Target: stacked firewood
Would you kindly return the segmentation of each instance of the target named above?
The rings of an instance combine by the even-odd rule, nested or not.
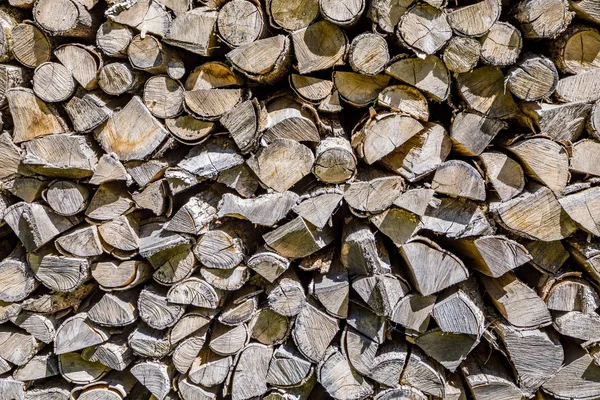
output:
[[[600,399],[600,142],[600,8],[597,0],[370,0],[3,0],[0,17],[0,400],[247,399],[290,400],[336,399],[423,400]]]

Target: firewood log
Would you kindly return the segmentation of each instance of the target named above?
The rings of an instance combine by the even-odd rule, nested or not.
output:
[[[480,42],[473,38],[467,37],[455,36],[450,39],[443,52],[442,58],[447,69],[450,71],[457,73],[465,73],[471,71],[477,64],[480,58],[481,46]],[[450,14],[450,21],[452,21],[452,14]],[[495,3],[493,0],[487,3]]]
[[[82,312],[75,315],[65,320],[57,329],[54,344],[54,353],[58,355],[64,354],[80,350],[87,347],[103,343],[110,338],[110,334],[106,330],[87,320],[87,313]]]
[[[530,118],[532,123],[537,131],[546,133],[554,140],[562,140],[564,139],[573,141],[577,139],[585,129],[588,116],[592,107],[590,104],[583,102],[575,102],[563,104],[547,104],[531,102],[521,103],[521,108],[526,115]]]
[[[96,35],[96,45],[102,52],[108,56],[121,58],[125,58],[127,55],[127,49],[134,35],[130,28],[124,25],[108,20],[101,24]]]
[[[61,0],[57,2],[46,0],[36,0],[33,10],[33,16],[35,21],[40,27],[51,35],[56,36],[78,37],[87,38],[93,37],[98,26],[96,15],[91,13],[78,1],[66,0]]]
[[[0,300],[8,302],[17,302],[23,300],[36,289],[39,283],[34,277],[30,267],[26,262],[24,251],[22,247],[16,247],[9,255],[0,262],[0,281],[5,289],[0,292]]]
[[[518,195],[523,191],[525,184],[524,172],[520,164],[501,152],[485,152],[480,155],[487,174],[487,178],[502,201],[507,201]]]
[[[269,363],[273,353],[272,349],[261,344],[253,343],[245,347],[240,354],[233,372],[231,394],[232,400],[242,400],[265,394],[267,390],[266,378],[268,373]]]
[[[215,32],[218,15],[216,10],[209,8],[199,7],[176,16],[174,20],[165,24],[168,26],[164,41],[169,44],[203,56],[210,56],[214,49],[218,47],[217,38]],[[171,76],[175,79],[179,79],[178,78]]]
[[[348,398],[365,398],[373,393],[373,389],[369,382],[360,375],[353,371],[347,358],[342,354],[340,350],[331,346],[328,350],[324,360],[320,363],[318,371],[318,378],[325,389],[330,396],[337,399]],[[345,377],[341,380],[337,379],[340,375]]]
[[[266,2],[266,10],[269,16],[271,24],[276,27],[280,27],[287,31],[293,31],[307,27],[319,14],[319,4],[318,0],[311,0],[301,3],[296,4],[287,2],[284,0],[270,0]]]
[[[134,68],[148,72],[152,74],[156,74],[167,73],[172,79],[179,79],[183,77],[185,73],[185,67],[183,63],[176,53],[159,42],[157,38],[150,36],[143,38],[139,34],[132,39],[128,49],[128,58],[131,64]]]
[[[505,118],[513,116],[517,110],[516,104],[510,93],[504,90],[504,76],[501,70],[497,68],[488,66],[478,68],[466,73],[458,75],[457,82],[460,94],[469,107],[489,117],[496,118]]]
[[[410,8],[402,16],[398,24],[396,34],[401,41],[412,49],[418,54],[429,55],[436,53],[439,49],[443,47],[452,36],[452,29],[444,12],[428,4],[419,4]],[[427,34],[422,35],[419,27],[426,27]]]
[[[353,218],[347,220],[343,229],[340,261],[350,274],[357,275],[369,275],[375,273],[385,273],[391,270],[389,254],[381,240],[377,240],[375,234],[368,224],[360,219]]]
[[[582,379],[584,371],[588,376],[595,376],[600,373],[599,367],[593,362],[593,358],[588,354],[578,347],[570,346],[565,349],[565,353],[570,355],[565,361],[564,365],[555,375],[542,385],[543,390],[558,399],[565,399],[570,397],[587,398],[592,398],[600,393],[600,387],[595,380]]]
[[[385,75],[381,74],[373,76],[367,76],[353,72],[337,71],[333,73],[334,86],[340,98],[346,102],[356,107],[363,107],[368,105],[376,99],[379,93],[386,87],[389,82],[389,77]]]
[[[235,0],[226,3],[219,11],[217,19],[217,27],[220,38],[230,47],[234,48],[254,41],[260,39],[264,31],[264,18],[261,8],[252,2],[247,0]]]
[[[132,69],[128,63],[115,62],[107,64],[100,69],[98,77],[98,85],[104,92],[110,95],[120,95],[127,92],[134,92],[140,87],[143,81],[141,73]]]
[[[568,1],[558,0],[554,0],[548,3],[544,3],[537,0],[524,0],[519,2],[514,12],[514,17],[520,24],[521,29],[526,38],[552,38],[563,32],[568,26],[574,16],[573,12],[569,11],[569,5]],[[552,10],[552,12],[544,13],[539,19],[538,16],[541,9]]]
[[[476,169],[470,165],[460,160],[450,160],[439,165],[432,180],[432,188],[437,192],[452,196],[462,197],[473,200],[485,200],[485,184],[482,177]]]
[[[453,30],[460,35],[468,37],[479,37],[485,35],[493,26],[498,20],[500,16],[502,3],[496,0],[484,0],[473,4],[448,10],[448,21]]]
[[[234,68],[252,80],[263,83],[273,83],[283,78],[289,67],[290,61],[290,40],[287,36],[281,35],[255,41],[239,47],[226,54],[227,60],[231,63]]]
[[[130,370],[134,377],[144,385],[157,399],[162,400],[166,397],[171,386],[171,380],[175,372],[172,365],[167,365],[162,363],[149,361],[136,364]]]
[[[125,25],[145,33],[155,34],[163,38],[169,29],[171,22],[171,17],[163,5],[159,2],[155,0],[142,0],[133,4],[121,3],[117,1],[108,3],[114,3],[106,10],[105,14],[109,20],[120,24]]]

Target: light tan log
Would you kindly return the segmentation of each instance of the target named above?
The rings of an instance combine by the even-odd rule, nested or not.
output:
[[[416,52],[423,55],[432,55],[442,48],[452,36],[452,29],[448,21],[446,14],[440,10],[427,4],[419,4],[412,7],[401,17],[397,27],[397,35],[400,40]],[[424,28],[427,32],[422,32]]]
[[[107,331],[87,319],[87,313],[81,312],[63,321],[57,330],[54,342],[54,353],[58,355],[76,351],[91,346],[103,343],[109,339],[110,335]]]
[[[454,36],[449,41],[442,54],[442,58],[447,69],[450,71],[457,73],[465,73],[471,71],[476,65],[479,60],[481,48],[481,45],[479,41],[473,38],[468,37]]]
[[[545,133],[555,140],[565,140],[575,141],[581,134],[584,130],[592,105],[584,102],[578,102],[563,104],[552,104],[529,102],[520,104],[521,110],[529,117],[533,126],[536,131]]]
[[[264,18],[260,7],[248,0],[233,0],[225,4],[219,11],[217,19],[217,27],[220,38],[230,47],[233,48],[258,40],[262,36],[264,29]]]
[[[227,59],[235,69],[239,71],[250,79],[262,83],[272,83],[282,78],[285,74],[290,64],[290,51],[291,43],[287,36],[279,35],[264,39],[261,39],[239,47],[226,54]]]
[[[333,80],[339,96],[346,102],[356,107],[363,107],[368,105],[374,101],[378,95],[389,83],[389,77],[381,74],[373,76],[365,76],[354,72],[338,71],[333,72]]]
[[[97,76],[98,71],[103,65],[101,55],[93,49],[82,45],[74,44],[69,44],[58,47],[54,52],[59,61],[64,65],[74,78],[84,89],[89,90],[95,89],[98,85]]]
[[[552,0],[547,2],[538,0],[521,0],[518,4],[514,11],[514,17],[520,24],[521,31],[526,38],[536,39],[543,38],[554,38],[568,27],[575,13],[569,11],[569,2],[565,0]]]
[[[446,194],[452,196],[464,197],[468,199],[484,201],[486,196],[485,191],[485,184],[482,176],[475,168],[463,161],[457,160],[450,160],[439,165],[432,180],[432,187],[436,192]]]
[[[123,58],[127,57],[127,49],[134,35],[130,28],[124,25],[114,22],[109,19],[101,24],[96,34],[96,45],[104,54],[110,57],[114,57]]]
[[[487,64],[501,67],[514,64],[520,54],[522,46],[522,39],[520,31],[511,24],[504,22],[496,22],[482,38],[481,43],[480,56],[482,61]]]
[[[107,64],[99,70],[98,83],[100,88],[106,93],[110,95],[119,95],[128,92],[136,91],[143,84],[143,76],[138,72],[133,70],[128,63],[115,62]]]
[[[594,102],[600,99],[600,85],[597,84],[600,72],[597,68],[574,75],[567,76],[559,80],[556,90],[555,95],[562,102]]]
[[[387,67],[385,73],[419,89],[437,101],[444,101],[448,97],[450,90],[450,75],[443,62],[437,56],[431,55],[424,58],[404,58],[394,62]],[[435,71],[430,74],[428,71]]]
[[[0,285],[4,288],[0,293],[0,300],[8,302],[17,302],[25,299],[36,289],[39,283],[35,278],[29,266],[26,262],[24,249],[19,245],[6,257],[0,263]]]
[[[109,368],[97,362],[90,362],[83,359],[79,353],[70,352],[61,354],[58,357],[58,363],[61,376],[68,382],[76,384],[88,384],[100,379],[109,372]]]
[[[171,387],[171,380],[175,371],[172,365],[163,364],[163,363],[147,361],[136,364],[131,369],[132,375],[139,381],[159,400],[165,399]]]
[[[149,35],[144,38],[137,34],[132,40],[128,48],[128,57],[130,62],[133,67],[153,74],[167,73],[172,79],[181,79],[185,74],[185,67],[182,61],[174,51],[162,45],[158,39]]]
[[[180,14],[171,22],[165,37],[164,41],[169,44],[203,56],[210,56],[216,47],[218,48],[217,37],[215,33],[218,14],[216,10],[202,7],[199,7]]]
[[[266,10],[270,18],[271,24],[282,28],[288,31],[295,31],[306,27],[319,15],[319,4],[318,0],[310,0],[299,3],[291,3],[284,0],[270,0],[266,2]]]
[[[465,101],[469,107],[489,117],[496,118],[505,118],[510,117],[516,113],[517,107],[511,94],[504,89],[504,76],[501,70],[497,68],[489,66],[485,66],[457,76],[457,85],[461,96]]]

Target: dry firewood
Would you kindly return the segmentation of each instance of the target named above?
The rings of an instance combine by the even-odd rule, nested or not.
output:
[[[190,369],[188,376],[192,382],[206,387],[211,387],[222,383],[226,378],[232,365],[232,356],[220,356],[205,348],[195,359]]]
[[[181,374],[185,374],[188,372],[194,361],[199,354],[206,342],[206,334],[208,327],[207,327],[194,333],[190,336],[182,340],[173,351],[172,355],[172,359],[174,366]]]
[[[39,341],[33,336],[18,328],[9,324],[0,325],[0,357],[5,360],[17,366],[21,366],[25,364],[34,357],[39,350],[43,347],[44,343]]]
[[[524,246],[501,235],[485,236],[473,239],[463,239],[456,242],[457,247],[461,255],[469,261],[471,267],[488,276],[495,277],[500,277],[505,273],[518,267],[532,260],[532,257]]]
[[[20,312],[24,309],[22,305],[18,303],[11,303],[0,300],[0,323],[4,323],[10,320],[10,318],[17,316]],[[28,305],[28,302],[32,302],[32,299],[27,299],[23,305]],[[0,369],[4,369],[5,365],[5,361],[4,360],[0,362],[3,365]]]
[[[112,112],[107,105],[105,96],[100,92],[87,92],[79,88],[70,100],[63,105],[73,125],[74,131],[87,133],[97,128],[109,118]]]
[[[198,7],[184,13],[179,14],[171,23],[165,37],[165,42],[172,45],[203,56],[210,56],[214,49],[218,47],[217,39],[214,31],[217,22],[218,14],[216,10],[203,7]]]
[[[238,104],[223,115],[220,120],[221,124],[230,132],[232,138],[242,153],[247,153],[255,147],[259,138],[259,132],[262,128],[263,122],[262,120],[264,116],[256,99],[244,101]]]
[[[454,196],[463,197],[468,199],[484,201],[486,196],[485,189],[485,184],[483,178],[475,168],[463,161],[457,160],[451,160],[443,163],[438,166],[432,181],[432,187],[436,192]]]
[[[273,349],[258,343],[252,343],[245,347],[240,354],[235,367],[232,373],[233,375],[231,385],[231,396],[233,400],[244,400],[263,395],[267,392],[267,376],[269,367],[269,363],[273,354]]]
[[[244,158],[236,152],[235,143],[231,140],[222,136],[213,136],[207,141],[192,148],[183,160],[179,162],[178,166],[184,170],[199,176],[207,178],[213,178],[221,172],[241,164],[244,162]]]
[[[417,88],[425,93],[437,101],[443,101],[448,97],[450,89],[450,76],[443,62],[435,56],[428,56],[423,59],[417,58],[404,58],[394,62],[386,68],[386,73],[391,76]]]
[[[80,257],[87,257],[96,256],[102,254],[103,250],[98,233],[97,227],[94,225],[84,226],[63,235],[55,240],[56,249],[63,255],[72,255]]]
[[[331,228],[327,226],[322,229],[319,229],[299,216],[289,222],[264,235],[263,238],[267,246],[283,257],[292,258],[301,258],[312,254],[330,244],[334,238],[333,233]]]
[[[304,289],[299,278],[293,270],[287,270],[275,283],[268,288],[267,293],[267,304],[270,309],[279,314],[287,317],[291,317],[297,315],[303,307],[306,300]]]
[[[288,338],[291,327],[291,323],[288,317],[279,314],[267,308],[259,309],[258,311],[248,323],[248,328],[251,338],[256,340],[266,345],[271,346],[278,345],[284,342]]]
[[[45,201],[49,204],[53,211],[59,215],[66,216],[72,216],[84,210],[87,204],[87,200],[89,196],[89,191],[86,186],[69,181],[63,180],[59,180],[51,183],[44,192],[43,196]]]
[[[317,178],[323,182],[332,184],[345,182],[352,178],[356,172],[356,168],[357,161],[349,141],[341,137],[329,137],[322,140],[317,147],[315,153],[315,161],[313,167],[313,173]]]
[[[444,197],[435,199],[430,203],[421,219],[421,229],[430,230],[450,238],[461,238],[470,236],[494,234],[494,230],[486,217],[484,209],[475,202],[467,200]]]
[[[155,0],[141,0],[131,4],[124,4],[122,5],[117,2],[104,13],[109,19],[114,22],[131,27],[144,33],[148,33],[163,37],[169,29],[171,23],[171,19],[170,15],[162,4]]]
[[[577,311],[572,311],[565,313],[556,313],[552,327],[561,335],[585,341],[597,342],[600,338],[598,334],[598,330],[600,327],[600,317],[596,312],[584,313]]]
[[[429,323],[430,317],[436,300],[436,296],[423,296],[412,294],[404,297],[398,301],[390,320],[401,325],[408,329],[420,332],[425,331]]]
[[[468,112],[461,112],[455,116],[450,129],[450,133],[453,143],[453,147],[458,153],[470,156],[480,155],[492,141],[500,131],[506,128],[507,124],[499,120],[487,117],[476,113]]]
[[[208,138],[210,134],[215,128],[215,124],[212,122],[199,120],[189,115],[183,115],[178,117],[165,120],[165,124],[168,129],[175,137],[180,142],[186,144],[191,144],[193,145],[201,143]]]
[[[156,215],[170,215],[172,211],[172,198],[168,193],[166,180],[162,179],[161,180],[150,183],[141,191],[132,193],[132,198],[137,206],[137,208],[151,210]]]
[[[201,236],[193,250],[196,257],[203,265],[210,268],[227,270],[235,267],[243,261],[245,251],[244,244],[241,238],[236,235],[231,229],[220,229],[216,230],[211,230],[205,233]]]
[[[450,40],[444,50],[442,56],[445,65],[448,70],[457,73],[465,73],[471,71],[477,64],[479,60],[481,48],[481,45],[479,41],[473,38],[468,37],[454,36]],[[497,2],[492,0],[479,3],[480,4],[485,3],[492,4]],[[452,14],[450,14],[450,21],[452,21]]]
[[[348,184],[344,185],[344,199],[354,212],[359,213],[375,213],[380,212],[389,207],[402,191],[404,187],[404,183],[402,178],[396,175],[386,173],[376,169],[373,169],[358,175],[356,180]]]
[[[389,55],[387,43],[383,37],[379,35],[371,33],[364,33],[355,37],[350,44],[348,59],[350,65],[354,71],[366,75],[376,75],[382,72],[389,61]]]
[[[194,185],[196,185],[206,180],[206,178],[195,175],[178,167],[170,167],[165,170],[164,176],[166,180],[170,190],[171,194],[175,195],[183,192],[190,189]]]
[[[130,28],[124,25],[114,22],[109,19],[101,24],[96,34],[96,45],[106,56],[123,58],[127,57],[127,49],[134,35]]]
[[[20,400],[25,399],[25,383],[19,380],[16,380],[9,377],[5,377],[0,379],[0,390],[7,399],[10,398]],[[67,397],[64,398],[67,399]]]
[[[217,388],[204,388],[194,384],[189,381],[188,378],[183,375],[180,375],[175,383],[178,393],[179,398],[186,400],[195,400],[199,399],[204,400],[213,400],[217,399]],[[175,397],[175,394],[171,395]]]
[[[450,290],[443,295],[438,297],[434,307],[432,315],[442,332],[463,335],[469,335],[477,339],[484,333],[484,328],[485,318],[481,303],[483,302],[478,293],[470,293],[468,288],[460,289]],[[463,315],[461,320],[454,318],[455,315]]]
[[[247,260],[247,266],[266,279],[270,282],[274,282],[277,278],[287,270],[290,265],[290,260],[283,256],[267,250],[259,250]]]
[[[24,300],[27,297],[38,287],[39,283],[35,278],[33,273],[25,258],[25,253],[22,246],[18,246],[6,257],[0,263],[0,286],[4,289],[0,291],[0,300],[8,302],[16,302]]]
[[[99,70],[98,79],[98,85],[104,92],[110,95],[120,95],[127,92],[134,92],[142,85],[144,76],[139,71],[133,70],[128,63],[118,62],[114,62],[105,65]]]
[[[23,176],[18,176],[7,182],[7,188],[10,193],[15,196],[28,203],[31,203],[41,198],[44,190],[48,183],[45,179],[22,177]],[[6,205],[5,209],[9,206],[10,205]]]
[[[236,86],[242,86],[243,81],[241,77],[235,73],[229,65],[225,63],[216,61],[212,61],[201,64],[191,71],[186,81],[184,86],[187,91],[212,89]]]
[[[385,332],[387,328],[386,320],[383,316],[378,316],[367,308],[355,302],[350,302],[349,313],[346,321],[348,326],[352,327],[365,336],[380,344],[384,343],[385,337]]]
[[[413,87],[406,85],[394,85],[389,86],[379,93],[378,98],[378,104],[390,108],[392,111],[399,112],[410,115],[412,117],[423,121],[427,121],[429,117],[429,109],[427,100],[421,92]]]
[[[576,227],[574,223],[562,208],[551,190],[544,186],[534,186],[519,196],[507,201],[494,205],[493,210],[500,223],[508,229],[523,237],[546,241],[561,240],[568,236],[575,231]]]
[[[290,3],[283,0],[270,0],[266,2],[266,10],[270,18],[271,25],[285,29],[287,31],[293,31],[307,27],[319,14],[319,4],[318,0],[310,0],[299,3]]]
[[[483,62],[487,64],[501,67],[513,64],[517,59],[520,53],[522,46],[522,40],[520,31],[511,24],[504,22],[496,22],[482,38],[481,43],[480,57]]]
[[[490,298],[500,313],[513,325],[520,328],[532,328],[546,325],[551,321],[551,317],[546,305],[540,297],[536,294],[534,290],[518,279],[513,272],[508,272],[502,276],[497,278],[490,278],[482,275],[481,279]]]
[[[569,176],[568,168],[569,160],[565,149],[559,144],[551,140],[542,137],[523,140],[512,145],[508,149],[515,154],[522,163],[524,167],[525,172],[534,179],[544,184],[549,188],[556,192],[562,191],[566,186]]]
[[[482,153],[480,156],[486,171],[486,176],[494,189],[502,201],[507,201],[518,195],[523,191],[525,184],[524,172],[521,165],[506,155],[500,152],[491,151]]]
[[[6,6],[0,7],[0,62],[7,62],[13,60],[12,45],[13,45],[11,35],[12,31],[17,24],[22,21],[23,15],[18,11]]]
[[[215,89],[198,89],[191,91],[186,91],[184,94],[186,110],[188,110],[199,118],[207,120],[216,120],[232,110],[237,105],[245,99],[245,92],[243,89],[229,88],[217,88]]]
[[[90,201],[85,213],[90,218],[102,221],[111,220],[124,214],[132,208],[133,202],[128,192],[123,193],[124,186],[118,182],[110,182],[101,184]]]
[[[335,89],[318,105],[318,110],[327,113],[337,113],[343,110],[342,102],[341,104],[340,99],[339,90]]]
[[[461,369],[467,385],[475,399],[490,400],[500,398],[523,399],[524,395],[514,382],[510,371],[506,366],[506,362],[490,349],[485,349],[482,344],[470,355],[461,367]]]
[[[117,327],[128,325],[136,321],[138,316],[137,308],[136,307],[138,292],[129,290],[130,291],[124,291],[112,293],[105,293],[101,299],[88,311],[88,318],[92,321],[102,326]]]
[[[233,48],[250,43],[261,38],[264,31],[264,17],[258,4],[245,0],[234,0],[226,3],[219,11],[217,19],[217,27],[219,36],[224,43]]]
[[[172,286],[164,298],[168,302],[173,304],[169,305],[172,309],[169,318],[168,326],[173,325],[185,311],[185,307],[180,305],[191,305],[199,307],[214,309],[222,305],[224,293],[219,289],[214,288],[205,281],[195,277],[190,277]],[[157,303],[155,307],[161,305]],[[140,306],[140,315],[142,310]],[[153,324],[149,323],[150,327]]]
[[[13,142],[18,143],[26,141],[50,134],[66,132],[66,126],[64,120],[58,116],[56,110],[36,97],[32,90],[23,88],[12,88],[7,91],[6,96],[14,122]]]
[[[311,110],[308,105],[302,104],[293,99],[283,96],[269,102],[266,106],[267,117],[267,122],[261,139],[268,142],[278,139],[292,139],[301,142],[320,142],[319,133],[311,115]]]
[[[102,364],[97,362],[92,362],[84,360],[79,353],[70,352],[61,354],[58,357],[58,366],[62,377],[67,381],[76,384],[88,384],[98,380],[105,376],[109,371],[110,369]]]
[[[153,115],[158,118],[173,118],[180,114],[183,110],[184,93],[182,85],[178,82],[166,76],[155,76],[147,80],[144,86],[144,93],[143,98],[145,104]]]
[[[181,317],[185,311],[185,303],[173,302],[171,291],[163,287],[152,284],[143,289],[138,297],[137,307],[139,311],[140,318],[151,327],[157,329],[164,329],[174,325]],[[176,289],[177,285],[172,287]]]
[[[578,74],[565,77],[559,80],[555,93],[557,98],[562,102],[594,102],[600,99],[600,89],[596,83],[600,72],[596,69],[592,69]]]
[[[95,137],[107,152],[113,152],[122,160],[135,160],[142,159],[154,151],[169,133],[160,122],[152,116],[150,112],[139,97],[134,96],[125,107],[110,117],[106,124],[95,133]]]
[[[590,139],[583,139],[573,144],[571,150],[570,169],[574,172],[599,176],[600,172],[595,161],[595,155],[599,145],[597,141]]]
[[[373,394],[373,389],[370,383],[363,378],[362,376],[352,369],[348,360],[336,347],[329,347],[323,361],[319,364],[318,371],[318,380],[332,398],[337,399],[359,399],[366,398]]]
[[[16,60],[23,65],[30,68],[34,68],[41,64],[50,60],[52,51],[52,46],[50,41],[46,34],[31,21],[24,21],[14,27],[11,32],[12,46],[12,52]]]
[[[468,37],[479,37],[485,35],[499,19],[501,10],[501,2],[497,0],[483,0],[476,3],[448,10],[448,21],[453,30],[460,35]]]
[[[333,87],[333,82],[330,80],[323,79],[297,74],[290,74],[289,81],[290,86],[296,94],[306,101],[315,103],[323,101],[328,96],[331,94]]]
[[[438,365],[433,363],[421,352],[417,348],[413,348],[404,370],[400,383],[412,386],[427,394],[437,397],[444,398],[445,392],[445,377],[443,371]]]
[[[50,354],[46,354],[44,355],[35,355],[30,361],[16,369],[13,374],[14,378],[20,381],[33,381],[55,376],[59,375],[58,360],[57,356]]]
[[[591,356],[578,347],[570,346],[564,350],[568,356],[565,361],[565,365],[557,372],[555,376],[549,379],[542,387],[544,391],[550,394],[555,398],[560,399],[576,398],[585,399],[592,399],[600,394],[600,385],[595,377],[600,375],[600,369],[594,362]]]
[[[174,51],[167,47],[162,45],[156,37],[148,35],[144,38],[138,34],[132,40],[128,48],[128,58],[132,66],[137,69],[153,74],[158,74],[167,73],[172,79],[181,79],[185,74],[185,67],[182,61]]]
[[[141,383],[159,400],[165,399],[171,387],[171,380],[173,377],[175,371],[172,365],[170,365],[158,362],[146,361],[137,364],[131,367],[131,374]]]
[[[13,143],[12,139],[8,133],[6,132],[0,134],[0,178],[3,179],[12,176],[18,172],[20,168],[21,150]]]
[[[339,71],[333,72],[333,81],[338,94],[344,101],[356,107],[363,107],[368,105],[377,99],[378,94],[386,87],[390,80],[389,76],[381,74],[373,76],[367,76],[353,72]]]
[[[112,220],[105,222],[98,226],[98,231],[102,240],[103,240],[105,249],[109,252],[112,252],[116,249],[119,254],[128,253],[135,253],[139,246],[139,228],[136,221],[130,216],[120,216]]]
[[[82,285],[72,292],[57,292],[50,294],[43,294],[31,297],[21,303],[23,310],[41,313],[55,313],[64,310],[72,309],[76,311],[79,307],[80,303],[97,288],[97,284],[93,282],[89,282]]]
[[[353,218],[345,222],[342,234],[342,244],[340,254],[340,260],[343,266],[347,269],[349,274],[354,275],[369,275],[375,273],[386,273],[391,270],[390,259],[387,251],[381,240],[377,240],[373,231],[368,224],[368,223],[361,219]]]
[[[321,311],[307,301],[297,317],[292,332],[293,339],[300,352],[309,360],[313,362],[318,362],[322,360],[325,355],[327,348],[339,330],[338,321],[334,318]]]
[[[538,0],[521,0],[514,11],[514,17],[520,24],[521,31],[526,38],[531,38],[535,39],[542,38],[554,38],[565,30],[570,23],[575,13],[569,11],[569,2],[565,0],[553,0],[549,2],[542,2]]]
[[[176,233],[167,231],[164,226],[165,224],[160,220],[151,222],[145,224],[140,227],[140,241],[139,252],[142,257],[146,258],[150,258],[155,255],[164,255],[168,258],[171,254],[165,253],[165,250],[173,249],[179,246],[191,243],[194,240],[188,236],[181,235]],[[162,258],[161,262],[154,262],[154,264],[162,264],[167,260]]]
[[[579,238],[573,238],[568,241],[569,249],[571,254],[576,262],[581,265],[591,278],[600,283],[600,268],[598,256],[599,255],[598,244],[594,242],[588,242]]]
[[[596,221],[597,215],[596,216],[598,206],[596,203],[600,189],[595,187],[572,194],[559,199],[559,203],[572,220],[582,229],[597,236],[600,236],[600,227]]]
[[[400,1],[388,0],[378,0],[369,4],[368,17],[373,21],[374,27],[377,26],[378,30],[385,34],[391,34],[402,16],[413,2],[412,0],[404,0]]]
[[[311,373],[311,365],[298,351],[290,342],[276,348],[273,353],[267,376],[267,383],[273,385],[286,387],[300,385]]]
[[[507,118],[513,116],[517,111],[516,104],[510,93],[505,90],[504,85],[504,76],[501,70],[497,68],[489,66],[485,66],[457,76],[457,83],[460,94],[469,107],[489,117],[496,118]]]
[[[59,46],[54,52],[59,61],[63,64],[77,82],[85,89],[90,90],[94,89],[98,86],[97,75],[99,68],[102,67],[102,60],[100,55],[96,51],[84,46],[75,44]]]
[[[91,273],[93,278],[99,283],[102,289],[107,291],[114,290],[127,290],[149,279],[152,273],[151,265],[143,261],[124,261],[119,263],[115,262],[100,262],[92,265],[92,269]]]
[[[393,275],[389,274],[378,274],[368,277],[360,277],[353,280],[351,285],[353,290],[376,315],[391,317],[397,304],[400,299],[408,294],[409,290],[408,286],[404,281]]]
[[[346,3],[339,0],[319,0],[319,6],[321,14],[325,19],[335,24],[342,26],[348,26],[354,24],[359,19],[365,8],[365,0],[354,0]]]
[[[164,330],[159,330],[153,329],[144,324],[139,324],[128,338],[128,346],[133,350],[134,354],[140,355],[144,357],[161,358],[167,355],[172,349],[172,345],[170,342],[168,335],[168,331]]]
[[[585,102],[575,102],[564,104],[546,104],[540,103],[528,102],[526,103],[521,103],[521,108],[524,112],[531,120],[537,131],[542,132],[548,135],[554,140],[567,140],[574,141],[580,136],[583,131],[592,106]]]
[[[374,370],[375,358],[380,347],[380,344],[373,340],[363,335],[351,327],[347,326],[343,332],[341,340],[345,352],[352,367],[361,374],[369,377]]]
[[[98,26],[95,15],[89,12],[80,2],[71,0],[50,1],[48,0],[37,0],[33,9],[33,16],[36,23],[49,34],[55,36],[60,36],[89,38],[93,36]]]
[[[507,86],[514,96],[520,99],[528,101],[537,101],[548,97],[553,93],[557,86],[559,77],[554,63],[549,59],[542,56],[532,55],[527,55],[507,72]]]
[[[245,265],[240,265],[228,270],[227,269],[211,268],[204,267],[200,269],[201,276],[212,286],[216,289],[231,291],[240,289],[250,278],[250,271]]]
[[[220,203],[218,215],[220,217],[227,216],[246,219],[255,224],[269,226],[273,226],[286,216],[299,199],[299,196],[293,192],[285,191],[286,192],[261,195],[253,199],[244,199],[231,194],[224,194]]]
[[[58,355],[80,350],[87,347],[103,343],[109,339],[110,335],[105,329],[98,326],[87,319],[87,313],[80,312],[62,322],[56,331],[54,343],[54,353]]]
[[[569,3],[572,10],[576,12],[577,16],[581,18],[592,22],[596,22],[600,21],[600,11],[597,5],[593,1],[585,0],[578,1],[573,1]]]
[[[215,188],[210,188],[190,198],[187,203],[183,205],[165,226],[165,228],[171,231],[186,233],[197,235],[207,230],[209,224],[217,219],[218,205],[221,196],[225,195],[222,190]]]
[[[428,331],[420,335],[416,338],[415,343],[430,357],[437,361],[445,368],[454,373],[471,351],[479,342],[478,337],[470,335],[445,332],[437,328]]]
[[[422,295],[426,296],[440,291],[454,284],[467,279],[469,275],[468,271],[460,259],[451,253],[441,248],[433,242],[424,238],[416,238],[400,247],[400,252],[408,267],[413,285]],[[443,268],[439,267],[444,264]]]
[[[352,144],[361,158],[368,164],[372,164],[392,152],[410,139],[423,129],[423,125],[419,122],[411,117],[397,113],[385,113],[383,114],[378,114],[367,120],[362,128],[353,135],[352,140]]]
[[[429,55],[436,53],[439,49],[443,47],[452,36],[452,29],[444,12],[428,4],[419,4],[408,9],[406,13],[402,15],[398,24],[396,34],[401,41],[412,49],[418,54]],[[423,33],[424,28],[427,32]]]
[[[255,291],[252,286],[247,285],[240,291],[235,293],[235,297],[230,297],[228,303],[226,303],[218,317],[218,320],[223,324],[233,326],[241,324],[249,321],[257,310],[258,308],[258,295],[261,291]]]
[[[291,61],[290,56],[290,49],[291,45],[290,40],[287,36],[281,35],[258,40],[236,48],[226,54],[226,58],[232,65],[237,70],[252,80],[262,83],[272,83],[282,78],[288,70]]]
[[[35,338],[40,341],[47,344],[54,341],[58,324],[57,319],[52,316],[47,316],[26,311],[23,311],[11,318],[11,322],[17,326],[25,330]]]
[[[585,313],[592,313],[597,309],[600,304],[600,298],[595,290],[589,282],[576,276],[571,277],[565,274],[564,278],[561,276],[549,283],[550,286],[543,297],[549,310],[565,312],[577,311]]]
[[[331,218],[339,207],[342,201],[343,193],[337,190],[329,191],[320,191],[318,190],[312,193],[308,193],[300,197],[298,202],[292,209],[295,213],[314,225],[319,229],[323,229],[326,225],[330,224]]]
[[[31,80],[31,71],[20,66],[6,64],[2,64],[0,67],[0,105],[4,107],[7,103],[7,99],[6,95],[8,90],[12,88],[22,87],[29,81]]]
[[[199,308],[195,308],[183,315],[181,319],[173,326],[169,333],[169,336],[171,343],[177,343],[193,334],[197,338],[203,337],[201,336],[207,333],[208,327],[215,315],[215,310]]]
[[[400,385],[399,387],[392,389],[387,389],[380,392],[378,394],[374,399],[377,400],[393,400],[407,398],[405,399],[418,400],[426,400],[427,398],[424,393],[413,387],[405,385]]]
[[[87,348],[82,352],[82,356],[89,361],[95,362],[99,362],[112,369],[119,371],[123,371],[133,360],[133,352],[127,345],[126,337],[118,336],[117,338],[112,338],[108,341],[94,347]],[[90,349],[89,354],[85,353]]]

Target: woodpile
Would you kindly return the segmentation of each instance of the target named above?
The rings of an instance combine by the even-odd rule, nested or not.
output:
[[[600,35],[600,8],[597,0],[302,0],[5,0],[0,7],[0,400],[251,400],[435,400],[591,400],[600,398]]]

